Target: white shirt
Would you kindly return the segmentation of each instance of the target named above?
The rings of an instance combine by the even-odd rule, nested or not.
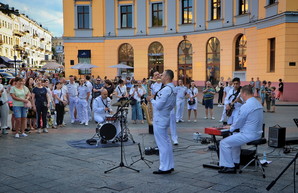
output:
[[[237,94],[237,90],[235,90],[234,88],[230,90],[225,99],[225,105],[226,105],[233,102],[233,101],[235,97],[236,92]],[[241,103],[238,102],[234,103],[234,105],[235,109],[239,108],[238,109],[243,105]],[[239,93],[236,97],[236,98],[240,96],[240,91]]]
[[[243,133],[251,135],[261,135],[262,131],[263,119],[263,108],[259,101],[255,98],[251,97],[242,105],[240,109],[239,114],[235,122],[231,125],[230,130],[232,132],[236,129],[240,128],[240,132]]]
[[[92,93],[93,86],[91,82],[90,81],[86,81],[86,83],[85,83],[88,88],[90,93]]]
[[[187,87],[185,86],[176,86],[177,95],[177,99],[185,99],[185,95],[187,94]]]
[[[141,101],[141,97],[140,96],[144,95],[144,92],[143,88],[138,87],[137,90],[137,92],[136,92],[134,87],[133,86],[130,90],[130,95],[139,102]]]
[[[89,94],[90,92],[89,88],[85,85],[80,85],[78,88],[78,97],[81,99],[87,99],[88,92]]]
[[[102,98],[103,97],[99,96],[95,98],[93,102],[93,105],[92,105],[94,113],[100,115],[109,114],[109,112],[106,112],[105,109],[106,107],[110,109],[110,111],[112,111],[111,106],[111,100],[108,96],[106,99],[102,99]]]
[[[61,99],[63,101],[66,94],[62,89],[58,90],[56,88],[53,92],[54,95],[58,95],[56,96]],[[58,104],[59,102],[59,100],[55,98],[55,104]]]
[[[162,83],[162,82],[159,83],[157,82],[151,85],[151,94],[154,95],[161,89]]]
[[[8,101],[8,98],[6,90],[3,85],[4,84],[0,84],[0,91],[4,90],[3,91],[2,94],[0,98],[0,100],[4,103]]]
[[[198,94],[198,89],[196,87],[192,88],[192,87],[187,90],[187,94],[191,97],[193,97]],[[193,98],[196,100],[197,100],[197,97]],[[190,99],[191,98],[187,99],[190,100]]]
[[[76,83],[75,82],[71,83],[70,82],[66,85],[67,87],[67,94],[71,97],[77,97],[78,95],[78,86],[80,86]]]
[[[117,94],[117,96],[121,97],[126,95],[127,93],[127,89],[125,85],[122,86],[118,85],[115,90]]]

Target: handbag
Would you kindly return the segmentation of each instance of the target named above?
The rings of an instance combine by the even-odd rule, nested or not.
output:
[[[130,105],[135,105],[137,102],[137,100],[133,98],[129,99],[131,100],[130,103]]]
[[[191,100],[193,101],[189,100],[188,103],[189,105],[193,105],[197,102],[195,100]]]

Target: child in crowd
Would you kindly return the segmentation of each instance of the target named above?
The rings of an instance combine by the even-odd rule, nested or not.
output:
[[[274,87],[271,87],[271,92],[272,90],[271,95],[271,103],[272,111],[270,112],[275,113],[275,106],[276,96],[276,92],[275,94],[276,87],[272,86]]]

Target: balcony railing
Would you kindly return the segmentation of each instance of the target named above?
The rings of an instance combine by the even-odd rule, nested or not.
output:
[[[22,37],[24,34],[24,33],[18,30],[13,30],[13,34],[16,36]]]

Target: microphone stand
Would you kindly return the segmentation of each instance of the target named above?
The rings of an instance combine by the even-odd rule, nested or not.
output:
[[[273,187],[278,180],[283,174],[291,165],[293,162],[294,164],[294,178],[293,176],[294,183],[293,181],[294,185],[294,192],[296,193],[295,179],[295,175],[297,175],[296,170],[296,161],[298,157],[298,153],[296,153],[295,157],[293,159],[286,167],[279,175],[279,176],[268,185],[266,189],[268,191]]]
[[[125,167],[125,168],[133,170],[137,172],[141,172],[139,170],[132,168],[128,166],[124,165],[123,158],[123,140],[120,140],[121,154],[121,160],[119,164],[119,166],[117,166],[108,170],[107,170],[103,173],[107,173],[120,167]],[[124,104],[121,103],[121,105],[117,112],[113,115],[117,115],[120,111],[121,113],[120,118],[121,120],[123,116],[123,107],[127,105],[130,100],[128,100],[124,102]],[[120,122],[121,132],[121,136],[123,136],[123,129],[122,120]]]

